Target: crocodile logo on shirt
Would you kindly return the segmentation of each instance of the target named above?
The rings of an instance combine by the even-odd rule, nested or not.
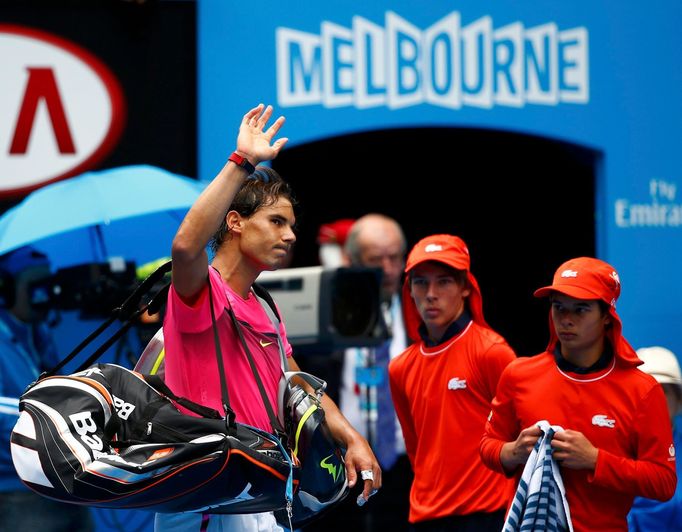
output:
[[[610,428],[615,428],[615,419],[608,419],[606,415],[602,414],[597,414],[592,417],[592,424],[596,426]]]
[[[449,380],[448,385],[448,390],[452,390],[465,389],[466,387],[466,379],[460,379],[456,377],[454,377]]]

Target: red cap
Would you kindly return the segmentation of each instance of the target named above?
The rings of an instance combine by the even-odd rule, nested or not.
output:
[[[355,221],[354,219],[340,219],[333,222],[322,224],[319,229],[317,239],[317,244],[326,244],[335,243],[343,246],[345,243],[351,227]]]
[[[406,262],[405,273],[407,273],[417,265],[427,261],[438,261],[456,269],[469,271],[470,265],[470,257],[468,249],[464,241],[460,237],[449,235],[433,235],[423,239],[416,244],[409,254]]]
[[[409,273],[416,265],[429,261],[436,261],[458,270],[466,270],[468,280],[471,286],[471,292],[467,299],[468,307],[474,321],[483,326],[490,328],[483,318],[482,299],[480,289],[476,279],[470,271],[470,253],[465,243],[460,237],[444,234],[432,235],[421,240],[415,245],[409,254],[406,263],[405,273]],[[415,304],[410,294],[409,276],[406,276],[403,287],[403,300],[406,328],[409,337],[415,341],[419,339],[418,328],[422,321]]]
[[[557,269],[551,286],[542,287],[534,292],[535,297],[547,297],[551,291],[557,291],[576,299],[595,300],[600,300],[614,307],[621,290],[620,279],[615,269],[610,265],[598,259],[587,257],[580,257],[565,262]]]
[[[609,305],[609,313],[612,318],[613,325],[607,332],[607,336],[610,340],[616,355],[625,361],[638,366],[641,362],[634,350],[622,336],[622,323],[615,309],[616,302],[621,292],[621,285],[620,278],[616,270],[609,264],[599,259],[588,257],[580,257],[566,261],[555,272],[552,285],[537,289],[534,293],[534,297],[545,297],[555,291],[577,299],[588,300],[600,300]],[[553,351],[556,345],[557,339],[552,321],[550,311],[550,342],[547,351]]]

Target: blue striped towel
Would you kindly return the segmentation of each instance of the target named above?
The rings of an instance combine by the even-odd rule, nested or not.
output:
[[[511,507],[509,511],[502,532],[535,532],[546,531],[550,532],[573,531],[568,503],[565,496],[565,490],[558,465],[552,456],[552,449],[550,443],[555,433],[564,430],[559,425],[551,426],[547,420],[541,420],[535,424],[542,430],[543,434],[538,440],[526,463]]]

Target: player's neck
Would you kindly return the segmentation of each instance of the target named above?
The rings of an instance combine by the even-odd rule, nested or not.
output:
[[[585,347],[571,347],[564,344],[561,345],[561,354],[564,359],[576,366],[582,368],[588,368],[594,365],[599,359],[604,351],[604,341],[603,338],[599,341]]]

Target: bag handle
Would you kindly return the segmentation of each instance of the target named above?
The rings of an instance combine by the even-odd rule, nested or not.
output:
[[[170,260],[160,266],[139,284],[136,288],[121,305],[113,309],[109,318],[79,344],[71,352],[52,368],[42,373],[35,382],[39,381],[46,377],[54,375],[73,359],[116,320],[125,321],[124,325],[108,339],[83,363],[79,366],[76,372],[82,371],[90,366],[134,324],[134,320],[146,311],[153,308],[156,312],[160,306],[159,294],[167,292],[168,286],[162,287],[147,305],[138,308],[143,295],[147,293],[167,272],[171,270],[172,264]]]
[[[278,396],[279,414],[282,419],[286,419],[284,411],[287,407],[286,402],[286,394],[288,389],[291,389],[291,380],[296,377],[302,379],[306,382],[313,388],[317,401],[320,402],[327,386],[327,382],[309,373],[300,371],[286,371],[279,385]]]
[[[296,377],[300,378],[307,382],[313,389],[315,394],[319,400],[325,392],[327,386],[327,382],[320,378],[316,376],[306,372],[300,371],[288,371],[284,373],[284,380],[289,381],[293,378]]]
[[[216,410],[194,402],[186,398],[175,395],[165,383],[158,375],[143,375],[145,381],[162,394],[189,410],[205,418],[214,419],[222,419],[222,415]]]

